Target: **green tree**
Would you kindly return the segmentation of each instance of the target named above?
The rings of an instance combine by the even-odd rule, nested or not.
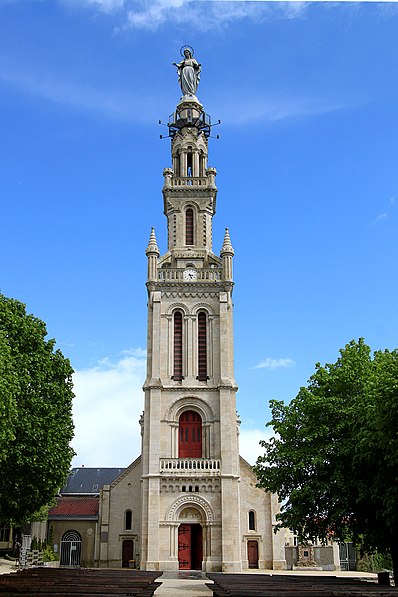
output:
[[[397,587],[398,580],[398,351],[375,352],[373,359],[369,347],[361,340],[347,344],[334,364],[318,365],[307,386],[301,388],[296,398],[287,405],[280,401],[271,401],[272,420],[267,424],[275,430],[275,437],[261,443],[266,453],[258,458],[255,470],[260,486],[279,495],[282,510],[278,516],[280,526],[294,529],[303,541],[313,538],[343,540],[350,538],[363,549],[391,554]]]
[[[46,504],[50,503],[57,491],[64,483],[69,469],[73,451],[69,444],[73,436],[72,407],[72,369],[69,362],[59,350],[54,350],[55,340],[46,340],[46,325],[39,319],[26,313],[25,304],[0,294],[0,520],[18,523],[27,520]]]

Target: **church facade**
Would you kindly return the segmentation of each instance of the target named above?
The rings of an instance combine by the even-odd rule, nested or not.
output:
[[[143,570],[201,569],[207,571],[237,571],[248,568],[285,568],[284,534],[273,532],[278,504],[277,497],[256,488],[256,479],[249,464],[239,457],[239,422],[236,411],[236,384],[234,375],[233,304],[233,249],[227,228],[219,256],[212,252],[212,229],[217,197],[216,170],[208,165],[208,143],[212,123],[195,95],[201,66],[193,59],[191,49],[185,49],[183,61],[177,65],[183,96],[169,122],[172,167],[164,168],[163,204],[168,233],[168,250],[161,255],[153,228],[146,251],[148,262],[147,288],[148,298],[147,371],[144,387],[145,400],[142,421],[142,455],[111,484],[102,489],[99,511],[99,539],[95,558],[100,566],[119,565],[133,559]]]
[[[233,304],[233,249],[227,228],[219,255],[213,252],[212,231],[217,199],[216,170],[208,165],[208,145],[212,122],[196,96],[200,70],[191,49],[186,47],[181,64],[176,64],[183,95],[168,123],[171,146],[171,166],[164,169],[163,207],[167,223],[168,249],[161,255],[153,228],[146,251],[148,266],[146,285],[148,300],[147,369],[144,387],[144,411],[141,419],[142,453],[127,469],[73,469],[56,507],[51,510],[49,519],[63,564],[107,567],[136,566],[144,570],[168,570],[239,571],[250,568],[285,569],[285,532],[274,533],[278,503],[277,497],[256,487],[256,478],[249,464],[239,456],[239,421],[236,410],[237,387],[234,376]]]

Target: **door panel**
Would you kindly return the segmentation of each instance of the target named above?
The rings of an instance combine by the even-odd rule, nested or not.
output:
[[[250,540],[247,544],[248,556],[248,564],[249,568],[258,568],[258,542],[254,540]]]
[[[191,570],[191,525],[185,524],[180,524],[178,531],[178,551],[179,569],[186,570]]]

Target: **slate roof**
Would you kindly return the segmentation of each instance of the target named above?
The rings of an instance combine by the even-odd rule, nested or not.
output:
[[[76,497],[60,497],[57,501],[57,505],[50,509],[48,515],[49,520],[70,518],[77,519],[98,519],[99,505],[99,496],[91,496],[82,498]]]
[[[72,469],[68,477],[66,485],[60,490],[60,495],[77,494],[98,494],[104,485],[109,485],[126,469],[122,468],[94,468],[78,467]]]

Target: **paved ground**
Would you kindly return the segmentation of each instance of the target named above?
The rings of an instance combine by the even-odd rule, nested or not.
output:
[[[4,574],[12,572],[15,572],[17,569],[16,564],[3,558],[0,558],[0,574]]]
[[[211,597],[212,593],[205,585],[206,582],[210,582],[202,572],[198,571],[182,571],[178,572],[165,572],[158,580],[162,581],[162,585],[155,592],[155,597]],[[286,575],[296,574],[305,575],[335,576],[348,577],[360,577],[364,578],[375,579],[377,575],[369,573],[329,571],[331,572],[298,571],[294,572],[290,571],[254,570],[250,574],[263,574]],[[0,574],[10,573],[16,571],[16,565],[12,562],[0,558]]]
[[[212,597],[212,592],[205,585],[206,582],[210,582],[203,573],[194,571],[190,572],[165,572],[158,580],[162,581],[162,585],[155,591],[155,597]]]
[[[157,580],[162,581],[162,585],[155,591],[155,597],[211,597],[212,593],[204,584],[209,581],[203,573],[194,571],[190,572],[166,572]],[[337,576],[375,579],[377,575],[369,573],[329,571],[331,572],[316,571],[294,571],[252,570],[249,574],[263,574],[286,575],[296,574],[303,575]]]

